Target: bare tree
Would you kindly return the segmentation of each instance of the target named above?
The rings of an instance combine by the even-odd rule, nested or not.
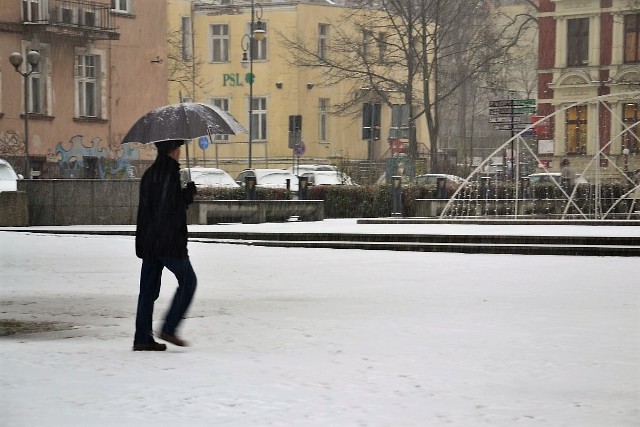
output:
[[[439,111],[442,103],[462,86],[472,81],[475,76],[486,72],[516,44],[518,35],[509,28],[495,27],[488,5],[484,2],[475,0],[379,0],[358,2],[360,7],[346,11],[340,22],[332,24],[330,53],[325,55],[303,38],[291,39],[279,34],[292,53],[292,63],[299,67],[308,67],[322,70],[326,85],[349,81],[354,88],[352,98],[340,105],[336,105],[336,112],[342,114],[358,114],[363,102],[377,101],[389,105],[398,104],[398,97],[409,107],[409,155],[415,160],[419,154],[415,131],[416,120],[425,120],[429,135],[431,166],[432,172],[438,169],[437,160],[439,125]]]
[[[168,81],[176,84],[179,92],[183,98],[195,99],[196,92],[207,92],[210,81],[203,77],[202,69],[204,64],[203,60],[194,56],[192,46],[192,36],[189,34],[184,35],[183,31],[177,31],[169,32],[167,36],[168,42],[167,58],[168,62]]]

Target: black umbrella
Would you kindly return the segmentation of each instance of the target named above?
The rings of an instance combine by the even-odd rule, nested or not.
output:
[[[231,115],[218,107],[201,103],[183,102],[184,103],[173,104],[158,108],[147,113],[134,124],[123,139],[122,143],[128,143],[137,142],[142,144],[171,140],[183,140],[187,141],[196,138],[218,134],[223,135],[246,133],[245,128]],[[189,170],[189,154],[187,143],[186,148],[187,170]]]
[[[199,103],[186,102],[164,106],[151,111],[142,116],[131,128],[124,138],[122,142],[127,143],[135,142],[143,144],[168,140],[188,140],[211,134],[233,135],[246,132],[243,126],[231,115],[218,107]]]

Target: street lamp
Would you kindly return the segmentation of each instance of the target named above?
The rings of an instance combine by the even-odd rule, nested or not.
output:
[[[625,175],[628,171],[628,159],[630,152],[631,151],[627,148],[622,149],[622,153],[624,157],[624,169]]]
[[[29,155],[29,133],[28,129],[29,107],[29,85],[28,76],[32,74],[40,60],[40,54],[36,51],[31,50],[27,53],[26,58],[27,62],[32,67],[23,73],[20,69],[23,62],[23,55],[17,52],[12,53],[9,57],[9,61],[18,73],[24,77],[24,113],[25,135],[25,151],[26,155],[25,170],[24,178],[31,179],[31,171]]]
[[[244,68],[249,67],[249,73],[245,79],[249,84],[249,129],[248,168],[252,168],[252,151],[253,129],[253,120],[252,116],[253,106],[253,84],[254,80],[253,67],[254,53],[256,49],[255,43],[264,40],[266,32],[263,28],[263,24],[261,20],[262,16],[262,8],[260,4],[251,0],[251,19],[250,28],[251,34],[244,34],[241,40],[241,47],[243,51],[242,59],[241,63]],[[255,10],[257,5],[258,11]]]

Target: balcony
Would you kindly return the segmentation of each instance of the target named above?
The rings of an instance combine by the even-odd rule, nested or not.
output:
[[[110,4],[81,0],[50,0],[46,2],[22,2],[22,32],[37,33],[44,33],[97,40],[118,40],[121,36],[116,30],[115,17],[111,12]]]

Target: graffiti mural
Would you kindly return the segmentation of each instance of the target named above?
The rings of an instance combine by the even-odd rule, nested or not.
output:
[[[67,142],[58,143],[55,148],[55,152],[48,155],[48,160],[57,162],[63,178],[97,178],[101,179],[116,178],[134,178],[137,174],[132,162],[141,159],[140,149],[144,147],[137,144],[120,144],[108,145],[104,144],[101,138],[95,138],[85,143],[83,135],[76,135]]]
[[[11,156],[25,156],[25,149],[24,142],[17,133],[9,131],[0,133],[0,156],[4,157]]]

